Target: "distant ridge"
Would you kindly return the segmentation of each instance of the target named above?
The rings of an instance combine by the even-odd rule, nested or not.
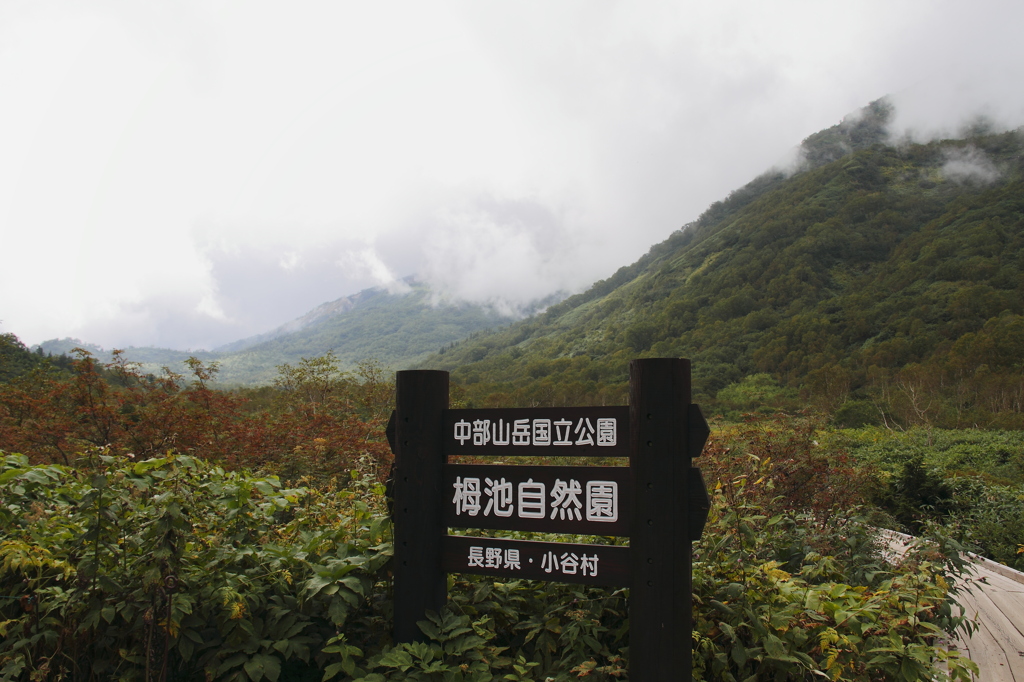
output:
[[[271,331],[219,346],[212,350],[217,353],[228,353],[240,351],[289,334],[298,332],[328,318],[348,312],[357,307],[361,302],[385,289],[378,287],[363,290],[355,294],[321,304],[302,316],[290,321]],[[403,289],[408,289],[416,280],[414,276],[410,276],[402,280]]]
[[[332,350],[344,367],[350,369],[367,360],[377,361],[394,370],[407,368],[440,349],[460,341],[475,333],[504,326],[517,319],[484,305],[445,301],[415,276],[402,280],[403,291],[392,292],[378,286],[322,304],[303,315],[269,332],[220,346],[212,351],[182,351],[149,347],[131,347],[123,349],[125,359],[142,364],[142,371],[157,374],[167,367],[176,372],[185,371],[184,361],[193,356],[205,362],[219,362],[218,382],[222,385],[257,385],[273,382],[280,364],[295,364],[303,357],[315,357]],[[110,351],[77,339],[55,339],[39,344],[43,351],[54,355],[69,354],[75,346],[91,351],[101,362],[110,362]],[[557,302],[562,297],[551,297],[550,302]]]

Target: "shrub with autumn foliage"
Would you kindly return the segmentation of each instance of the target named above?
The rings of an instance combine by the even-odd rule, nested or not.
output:
[[[391,456],[382,435],[392,396],[392,385],[380,365],[364,363],[355,376],[341,371],[333,354],[300,361],[297,366],[281,365],[275,387],[237,391],[216,390],[212,385],[218,366],[190,358],[188,377],[166,369],[161,377],[143,373],[119,351],[113,351],[114,361],[101,367],[88,351],[78,348],[69,373],[44,364],[0,385],[0,449],[24,454],[34,463],[78,464],[83,452],[94,452],[96,448],[141,459],[172,451],[194,455],[231,467],[257,468],[291,478],[309,476],[322,481],[349,472],[366,454],[376,470],[387,472]]]
[[[340,372],[331,354],[280,367],[276,386],[244,392],[218,392],[209,385],[217,369],[192,360],[189,376],[145,377],[119,355],[105,368],[82,351],[68,374],[37,367],[0,388],[0,446],[26,454],[0,453],[0,680],[309,680],[355,682],[629,679],[628,590],[452,574],[446,608],[420,622],[425,642],[393,643],[389,570],[391,533],[380,472],[389,461],[382,428],[390,400],[390,384],[373,364],[361,368],[361,382]],[[757,420],[714,435],[700,461],[715,502],[704,535],[694,547],[694,679],[723,680],[934,680],[944,665],[951,679],[968,680],[972,664],[941,645],[943,636],[968,628],[950,587],[961,565],[958,545],[942,537],[889,564],[855,513],[862,476],[841,451],[819,447],[814,420],[777,418]],[[603,543],[610,538],[531,534],[537,540]]]

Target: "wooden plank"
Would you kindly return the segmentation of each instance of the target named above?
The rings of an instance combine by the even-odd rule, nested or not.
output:
[[[1006,664],[1016,681],[1024,682],[1024,635],[1007,615],[983,588],[974,593],[982,614],[981,620],[990,631],[1006,657]]]
[[[1006,578],[1021,585],[1024,585],[1024,573],[1005,565],[969,552],[967,555],[973,563],[985,569],[998,574],[1002,577]]]
[[[1001,682],[1024,682],[1024,676],[1019,669],[1021,659],[1013,643],[1007,639],[1005,616],[1002,612],[985,593],[986,584],[977,579],[988,576],[983,570],[967,583],[969,588],[957,595],[957,601],[965,608],[967,615],[978,623],[979,627],[967,641],[961,637],[958,641],[960,648],[968,652],[968,657],[979,666],[979,680]]]
[[[399,371],[396,376],[394,507],[394,637],[399,643],[425,639],[415,623],[424,619],[426,611],[440,611],[447,599],[446,579],[442,566],[441,540],[446,531],[441,519],[442,487],[442,413],[448,406],[448,372],[427,370]]]
[[[986,587],[986,591],[993,593],[997,593],[1015,595],[1024,595],[1024,585],[991,570],[990,571],[987,567],[983,570],[988,571],[983,575],[979,572],[979,578],[984,577],[983,583]]]
[[[629,586],[629,548],[623,546],[591,545],[449,535],[443,539],[443,566],[445,571],[453,573],[466,573],[510,578],[623,587]]]
[[[1003,613],[1014,625],[1018,631],[1024,632],[1024,590],[1006,589],[1006,585],[1000,583],[999,577],[991,578],[985,582],[983,590],[990,595],[993,601]],[[1024,586],[1017,585],[1018,588],[1024,588]]]
[[[663,358],[635,360],[630,363],[630,426],[634,491],[631,539],[632,586],[630,596],[630,679],[636,682],[657,682],[691,679],[691,545],[689,541],[693,526],[687,518],[691,477],[687,425],[691,397],[689,360]]]
[[[1001,609],[1016,626],[1020,630],[1024,629],[1024,592],[1010,592],[992,591],[993,599],[999,605]]]
[[[981,682],[1018,682],[1008,664],[1006,654],[999,645],[997,639],[990,630],[986,623],[982,622],[970,641],[970,658],[978,664],[979,672],[977,679]]]
[[[630,471],[628,467],[586,467],[446,464],[443,468],[443,521],[451,527],[612,536],[626,536],[629,532],[631,490]]]
[[[977,680],[1000,682],[1014,682],[1012,673],[1007,666],[1005,654],[988,626],[984,622],[985,615],[982,608],[977,602],[977,595],[968,590],[957,597],[966,610],[968,617],[977,622],[978,627],[969,639],[958,638],[959,648],[967,653],[968,657],[979,666],[979,674]]]
[[[970,595],[966,590],[956,595],[957,603],[963,608],[965,617],[975,622],[977,621],[977,607]],[[952,643],[961,653],[965,655],[981,667],[981,663],[976,659],[970,644],[971,640],[967,638],[959,631],[954,638]],[[976,680],[977,676],[972,676],[972,679]]]
[[[521,456],[564,457],[629,457],[629,408],[621,406],[605,407],[541,408],[475,409],[447,410],[444,415],[444,451],[446,456],[508,457]]]

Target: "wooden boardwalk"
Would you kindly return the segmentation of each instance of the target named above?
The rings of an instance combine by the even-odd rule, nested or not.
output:
[[[967,616],[978,624],[978,628],[969,639],[961,637],[950,643],[976,663],[979,668],[978,682],[1024,682],[1024,574],[992,561],[972,555],[974,570],[959,583],[960,591],[956,599],[964,609]],[[910,536],[883,529],[879,533],[887,541],[891,558],[897,559],[905,553],[907,544],[914,539]]]
[[[971,619],[978,623],[978,629],[969,640],[960,639],[955,645],[979,666],[978,682],[1024,682],[1024,574],[987,560],[977,561],[974,574],[965,580],[957,599]]]

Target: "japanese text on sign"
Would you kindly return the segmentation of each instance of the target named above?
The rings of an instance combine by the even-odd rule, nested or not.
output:
[[[453,483],[453,501],[456,516],[464,514],[474,517],[483,512],[483,516],[510,517],[515,515],[519,518],[532,519],[554,519],[614,523],[619,519],[618,482],[609,480],[588,480],[584,486],[576,479],[557,479],[549,492],[544,482],[529,479],[518,483],[513,496],[513,484],[504,478],[458,476]]]
[[[598,576],[599,557],[596,553],[592,555],[567,551],[561,553],[548,550],[541,557],[541,568],[546,574],[557,573],[567,575]],[[522,570],[522,562],[519,549],[481,546],[469,546],[466,568],[480,568],[510,570]],[[530,557],[529,562],[535,561]]]
[[[599,418],[580,417],[574,425],[573,420],[544,418],[500,419],[476,419],[472,421],[461,419],[454,424],[454,440],[463,445],[468,442],[475,446],[585,446],[616,447],[618,432],[617,419],[613,417]]]

